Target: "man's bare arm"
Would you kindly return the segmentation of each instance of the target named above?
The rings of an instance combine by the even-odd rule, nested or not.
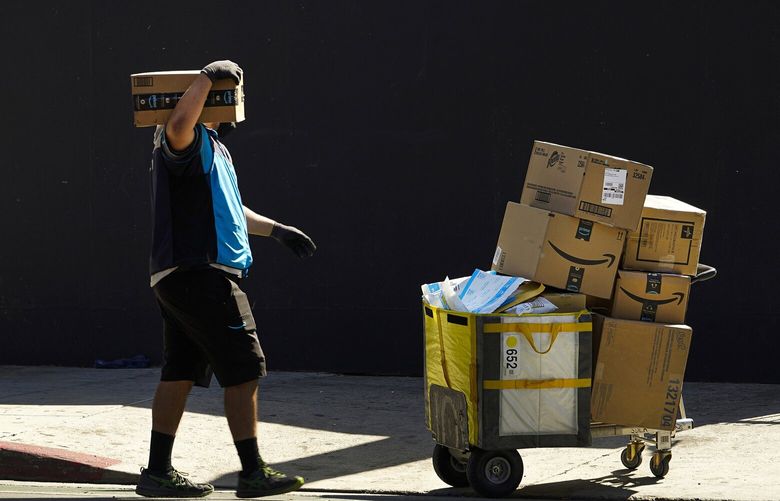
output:
[[[212,84],[211,80],[201,73],[190,86],[176,105],[165,127],[166,138],[169,146],[174,150],[182,151],[191,145],[195,137],[194,128],[201,113]]]
[[[193,82],[176,105],[166,125],[166,138],[169,146],[175,150],[180,151],[187,149],[192,143],[195,137],[194,127],[197,123],[212,85],[216,80],[230,78],[238,85],[242,76],[242,69],[235,63],[228,60],[223,60],[211,63],[205,67]]]
[[[273,238],[283,245],[287,247],[300,258],[312,257],[317,247],[310,238],[300,230],[294,227],[285,225],[266,217],[256,213],[245,206],[242,207],[246,218],[248,232],[253,235],[269,237]]]
[[[271,219],[256,213],[245,206],[243,206],[243,210],[247,223],[247,229],[249,234],[266,237],[271,236],[271,233],[276,222]]]

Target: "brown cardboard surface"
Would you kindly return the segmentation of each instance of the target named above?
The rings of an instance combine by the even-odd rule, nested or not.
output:
[[[538,281],[534,278],[545,241],[547,229],[551,213],[539,209],[535,209],[508,201],[495,254],[492,269],[500,273],[517,276]]]
[[[651,166],[617,157],[580,149],[535,140],[528,166],[520,203],[620,228],[633,230],[637,228],[645,197],[649,188],[653,171]]]
[[[611,308],[609,315],[616,318],[632,320],[667,323],[684,323],[689,297],[691,281],[690,277],[686,275],[622,270],[618,270]]]
[[[559,308],[555,313],[562,313],[577,312],[586,309],[586,298],[585,294],[577,293],[572,293],[560,291],[546,291],[539,295],[546,299]]]
[[[139,127],[160,125],[166,122],[181,94],[185,92],[194,79],[200,74],[200,70],[181,70],[177,71],[136,73],[131,75],[131,92],[133,100],[134,126]],[[202,113],[199,118],[198,122],[239,122],[245,120],[244,99],[244,83],[243,79],[237,86],[231,79],[218,80],[213,84]]]
[[[686,325],[662,324],[618,319],[594,315],[594,342],[598,342],[591,400],[591,417],[593,421],[671,431],[675,425],[692,333],[692,329]]]
[[[601,298],[590,295],[586,295],[586,304],[588,309],[595,313],[599,313],[605,315],[609,315],[612,303],[611,298]]]
[[[637,231],[632,231],[628,234],[622,267],[626,269],[695,275],[697,271],[706,216],[706,212],[691,205],[668,196],[647,195]]]
[[[571,292],[579,292],[605,298],[611,297],[616,272],[624,242],[625,230],[614,228],[589,221],[551,212],[520,204],[508,202],[493,262],[492,269],[500,273],[519,276]]]

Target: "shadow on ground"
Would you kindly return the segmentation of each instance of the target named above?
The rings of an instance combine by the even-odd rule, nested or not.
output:
[[[304,457],[277,465],[279,469],[301,472],[310,482],[355,474],[431,458],[433,442],[425,426],[422,378],[354,376],[310,373],[272,373],[261,383],[260,404],[260,419],[265,422],[310,429],[348,434],[371,435],[378,437],[376,441]],[[160,369],[67,369],[42,367],[0,367],[0,405],[116,405],[150,408]],[[687,383],[684,392],[685,407],[696,427],[717,423],[755,423],[780,424],[780,385],[707,383]],[[548,491],[578,492],[607,488],[614,494],[614,489],[624,489],[630,496],[631,486],[649,481],[616,474],[610,477],[582,481],[530,486],[522,489],[523,496],[547,496]],[[222,393],[215,383],[210,389],[194,389],[188,403],[187,412],[223,416]],[[593,448],[619,448],[623,438],[594,440]],[[227,477],[215,479],[217,484],[233,484]]]
[[[608,499],[612,500],[629,499],[638,493],[637,487],[659,483],[664,480],[653,477],[633,477],[629,470],[615,470],[610,475],[589,479],[582,479],[532,484],[526,486],[522,485],[512,494],[508,498],[529,499]],[[429,491],[427,495],[438,496],[481,497],[469,488],[446,488]]]

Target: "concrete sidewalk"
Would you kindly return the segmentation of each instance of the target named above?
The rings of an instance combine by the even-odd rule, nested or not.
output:
[[[259,434],[262,455],[279,470],[304,476],[307,490],[324,491],[472,496],[472,490],[450,488],[435,476],[431,463],[432,439],[424,424],[422,378],[344,376],[336,374],[273,372],[261,384]],[[657,480],[648,469],[650,447],[640,468],[630,473],[619,461],[626,437],[600,438],[589,448],[521,449],[526,473],[515,497],[597,499],[780,500],[780,452],[773,447],[780,442],[780,385],[686,383],[684,397],[688,416],[694,419],[694,428],[676,435],[669,475]],[[132,484],[146,460],[151,420],[151,399],[158,379],[159,369],[100,369],[0,366],[0,480],[22,480]],[[173,450],[173,465],[200,481],[210,481],[222,488],[233,488],[239,463],[222,411],[222,391],[215,385],[210,389],[194,389]]]

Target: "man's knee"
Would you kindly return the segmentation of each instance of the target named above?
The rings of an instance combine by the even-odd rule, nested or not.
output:
[[[255,393],[258,386],[258,382],[256,379],[252,379],[243,383],[235,384],[237,385],[226,386],[224,389],[226,393],[237,394],[242,393],[251,394]]]
[[[187,396],[191,390],[193,385],[193,381],[184,380],[168,381],[162,380],[164,381],[159,381],[157,388],[157,394],[163,393],[167,396],[172,395],[180,395]]]

